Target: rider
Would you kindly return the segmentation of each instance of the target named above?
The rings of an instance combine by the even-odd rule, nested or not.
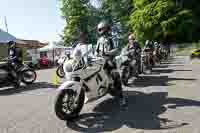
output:
[[[87,34],[83,32],[81,32],[79,36],[79,43],[75,45],[73,45],[74,48],[72,53],[72,57],[70,57],[71,60],[71,58],[75,59],[75,60],[67,62],[66,61],[63,65],[63,67],[65,74],[65,75],[67,79],[71,77],[70,76],[69,77],[68,72],[71,72],[73,68],[71,68],[75,65],[74,63],[76,62],[77,58],[78,60],[81,59],[81,55],[82,56],[86,53],[88,52],[87,39]],[[88,64],[87,63],[88,59],[86,55],[84,58],[83,56],[83,60],[79,61],[82,62],[76,66],[79,68],[83,67],[82,65]]]
[[[16,47],[16,43],[17,42],[11,41],[7,44],[9,44],[9,50],[8,48],[9,58],[11,62],[12,64],[13,62],[13,65],[17,66],[22,64],[23,62],[22,57],[23,59],[23,55],[22,50]]]
[[[148,40],[146,40],[145,44],[144,49],[149,49],[153,51],[154,50],[154,46],[152,42]]]
[[[22,50],[16,47],[16,42],[12,41],[11,40],[8,44],[9,46],[8,53],[9,63],[8,63],[12,70],[12,74],[11,72],[12,76],[16,77],[15,78],[17,83],[19,83],[19,79],[18,76],[16,76],[17,71],[18,67],[22,65],[23,63],[23,59],[22,61],[23,55]]]
[[[138,72],[136,76],[138,76],[138,74],[141,74],[141,68],[140,70],[141,62],[141,49],[140,45],[136,39],[135,38],[133,33],[130,33],[128,37],[128,44],[123,50],[123,51],[128,52],[134,49],[134,52],[129,53],[128,55],[129,59],[131,59],[136,58],[136,59],[138,66]],[[131,65],[131,63],[130,61],[129,64],[130,65],[132,66],[130,67],[135,67]]]
[[[79,42],[74,49],[72,55],[74,58],[78,53],[82,54],[79,56],[81,56],[88,52],[88,48],[87,41],[88,37],[87,39],[87,33],[83,32],[81,32],[79,36]],[[86,55],[83,59],[85,60],[83,60],[86,65],[88,61],[88,57]]]
[[[141,74],[141,68],[140,70],[141,66],[141,48],[139,42],[135,39],[134,34],[130,34],[128,40],[129,40],[128,47],[130,49],[135,49],[135,54],[138,65],[139,66],[138,69],[139,74]]]
[[[146,51],[148,49],[150,53],[151,61],[152,65],[154,65],[153,53],[155,48],[153,42],[148,40],[145,42],[144,51]]]
[[[155,57],[157,62],[159,62],[160,56],[160,44],[158,42],[154,42],[154,48],[155,46],[154,55]]]
[[[110,71],[117,68],[116,63],[113,58],[115,57],[108,57],[107,59],[106,55],[109,53],[111,53],[118,49],[114,47],[114,45],[112,41],[111,34],[111,28],[109,24],[105,21],[102,21],[98,24],[97,29],[98,34],[99,32],[100,37],[98,38],[96,50],[96,54],[97,56],[101,56],[105,58],[106,58],[106,64],[107,64],[105,68],[106,72],[109,76],[109,79],[112,80]],[[122,85],[120,83],[119,90],[119,101],[121,106],[125,106],[126,104],[126,100],[123,95]]]

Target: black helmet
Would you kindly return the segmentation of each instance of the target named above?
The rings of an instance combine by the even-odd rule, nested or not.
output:
[[[9,41],[8,44],[10,47],[15,47],[16,45],[17,44],[13,41]]]
[[[98,33],[101,35],[109,31],[110,30],[110,26],[107,21],[104,20],[100,22],[97,27]]]

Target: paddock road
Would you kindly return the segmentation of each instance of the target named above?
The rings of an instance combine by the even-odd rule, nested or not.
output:
[[[85,132],[89,133],[104,132],[127,133],[200,133],[200,129],[199,125],[200,121],[200,62],[198,60],[191,62],[188,57],[179,56],[174,59],[157,66],[153,69],[153,73],[150,75],[141,75],[139,79],[132,80],[129,87],[125,87],[124,92],[128,99],[128,109],[125,111],[120,111],[119,106],[116,101],[111,96],[107,96],[97,101],[87,104],[83,109],[81,113],[80,118],[73,122],[67,122],[59,120],[54,113],[54,101],[56,94],[56,87],[51,84],[53,75],[55,74],[55,69],[41,70],[37,71],[38,77],[37,81],[35,84],[17,89],[5,87],[0,89],[0,133],[68,133]]]

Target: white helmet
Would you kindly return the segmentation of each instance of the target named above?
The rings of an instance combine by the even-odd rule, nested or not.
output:
[[[145,45],[147,45],[151,42],[149,40],[146,40]]]
[[[99,34],[101,35],[105,33],[106,32],[108,32],[110,27],[108,23],[104,20],[105,21],[102,21],[98,24],[97,29]]]

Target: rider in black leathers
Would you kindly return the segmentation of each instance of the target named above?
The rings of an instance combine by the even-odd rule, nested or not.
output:
[[[151,56],[150,61],[151,63],[154,67],[155,63],[153,57],[153,53],[155,49],[155,47],[152,41],[147,40],[145,43],[144,50],[144,51],[148,50],[150,53],[150,58]]]
[[[117,67],[115,60],[114,62],[114,57],[107,56],[108,53],[112,53],[114,49],[115,52],[115,48],[117,50],[114,45],[112,41],[112,38],[110,33],[111,29],[111,28],[107,22],[105,21],[103,21],[99,23],[97,29],[100,36],[98,39],[97,44],[96,50],[96,54],[97,56],[101,56],[105,58],[106,58],[105,71],[106,69],[106,71],[110,78],[111,76],[111,70],[116,69]],[[119,90],[119,96],[118,94],[120,101],[119,99],[121,107],[122,106],[126,106],[126,100],[123,95],[122,85],[121,83],[121,79],[119,75],[120,80],[118,79],[120,83],[117,84],[119,84],[117,89]]]
[[[125,64],[123,65],[128,65],[132,67],[130,68],[134,68],[135,66],[135,64],[133,64],[133,59],[136,59],[137,67],[138,65],[137,70],[137,72],[135,76],[138,77],[138,74],[141,74],[141,50],[142,52],[140,45],[135,39],[134,35],[132,33],[130,34],[129,35],[128,40],[128,44],[122,51],[123,54],[128,53],[127,55],[129,59],[128,61],[124,62]],[[123,73],[122,76],[123,78]],[[133,50],[135,51],[132,51]]]
[[[23,56],[22,50],[16,47],[16,42],[12,41],[11,41],[7,44],[9,45],[8,54],[8,64],[11,71],[11,73],[15,80],[14,82],[16,82],[16,84],[20,84],[19,77],[17,75],[18,68],[23,64],[22,58]]]

